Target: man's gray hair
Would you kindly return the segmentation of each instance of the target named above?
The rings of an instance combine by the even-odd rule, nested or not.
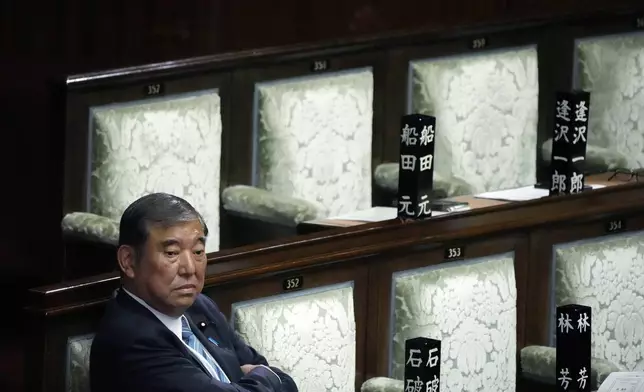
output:
[[[165,193],[153,193],[142,197],[130,204],[124,212],[120,221],[119,246],[126,245],[133,247],[137,252],[141,251],[149,236],[151,226],[159,226],[165,228],[192,221],[199,221],[203,227],[204,235],[208,236],[208,229],[202,217],[190,203],[183,199],[177,196]]]

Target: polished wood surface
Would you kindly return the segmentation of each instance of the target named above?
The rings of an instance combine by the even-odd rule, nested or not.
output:
[[[298,232],[304,234],[313,233],[318,231],[342,227],[351,227],[369,223],[365,221],[356,220],[338,219],[326,218],[303,222],[298,225]],[[511,203],[507,201],[481,198],[471,195],[465,195],[445,199],[468,203],[470,209],[469,211]],[[606,187],[624,184],[628,181],[621,181],[618,179],[613,179],[609,180],[613,173],[609,172],[589,176],[586,181],[586,185],[601,185]],[[449,215],[468,212],[466,211],[449,213]]]
[[[509,45],[515,33],[502,33],[532,26],[539,35],[551,38],[540,52],[540,69],[545,76],[540,78],[540,112],[550,112],[553,89],[569,87],[572,70],[572,39],[578,35],[613,33],[633,29],[633,20],[642,14],[642,3],[634,0],[575,2],[535,0],[529,2],[490,0],[484,3],[461,0],[448,5],[423,2],[396,4],[353,1],[312,6],[291,1],[288,5],[253,1],[239,3],[201,0],[189,6],[160,1],[125,2],[121,0],[88,3],[72,0],[40,6],[34,15],[31,3],[12,0],[0,4],[0,48],[10,62],[0,62],[0,74],[6,125],[6,144],[21,154],[19,160],[12,154],[4,154],[4,168],[19,165],[20,169],[8,171],[6,181],[15,191],[8,194],[11,199],[8,221],[13,222],[0,248],[0,269],[7,282],[1,286],[8,292],[31,285],[54,283],[66,278],[60,227],[64,206],[64,157],[74,152],[65,149],[65,103],[59,84],[66,84],[65,75],[80,75],[81,79],[70,78],[70,84],[84,84],[99,90],[163,75],[172,78],[172,70],[188,61],[203,64],[194,68],[195,73],[220,69],[220,63],[239,69],[241,60],[249,67],[279,67],[303,56],[336,55],[350,47],[352,53],[381,50],[386,47],[399,49],[400,56],[388,59],[387,86],[398,86],[400,80],[407,80],[404,47],[413,46],[414,51],[440,43],[439,49],[427,48],[433,54],[454,53],[455,48],[467,50],[471,39],[482,36],[490,37],[489,51]],[[391,133],[405,95],[389,94],[384,129]],[[33,222],[38,222],[39,243],[50,254],[47,259],[23,249],[31,247]],[[545,114],[539,122],[541,140],[551,127]],[[382,158],[387,161],[390,151],[384,143]],[[543,23],[574,29],[562,31]],[[135,64],[155,64],[125,70]],[[95,73],[106,69],[118,69],[114,72]],[[261,59],[254,66],[251,57]],[[47,192],[31,192],[36,188]],[[31,23],[19,23],[28,18]]]
[[[415,44],[428,46],[438,41],[485,35],[496,29],[523,27],[548,21],[573,26],[575,30],[563,33],[556,29],[540,29],[540,34],[549,36],[552,50],[540,52],[540,65],[551,64],[538,84],[544,91],[571,86],[572,54],[570,39],[576,36],[621,32],[632,27],[631,20],[644,14],[640,0],[590,1],[527,0],[453,1],[441,4],[414,1],[396,2],[351,0],[314,3],[282,0],[278,3],[252,0],[240,2],[201,0],[181,4],[165,0],[129,2],[123,0],[90,2],[67,0],[53,3],[9,0],[0,2],[0,54],[12,61],[0,61],[3,136],[9,153],[2,154],[2,166],[8,168],[3,179],[6,186],[7,226],[0,245],[0,293],[11,299],[7,313],[13,316],[24,303],[26,288],[60,281],[66,278],[65,251],[61,238],[60,222],[64,208],[65,134],[64,128],[65,98],[61,95],[60,82],[68,75],[154,63],[159,75],[178,60],[203,56],[223,60],[254,55],[276,54],[259,66],[278,66],[299,51],[322,51],[342,45],[362,45],[359,50],[378,50],[381,44],[366,44],[384,40],[394,46],[403,46],[404,38],[416,31],[432,34],[420,34]],[[551,111],[553,95],[540,94],[540,112]],[[552,126],[547,118],[539,121],[540,141]],[[388,83],[400,78],[404,71],[399,64],[397,73],[391,73]],[[135,67],[130,77],[135,78],[137,73],[145,73],[145,67]],[[21,327],[15,322],[7,336],[13,336]],[[390,96],[390,100],[403,102],[400,96]],[[285,51],[276,47],[294,44]],[[34,237],[40,251],[34,251]]]
[[[444,249],[455,244],[466,244],[469,258],[514,251],[518,301],[517,349],[529,344],[548,344],[550,272],[553,244],[583,238],[595,238],[606,234],[605,225],[609,219],[623,218],[628,231],[644,230],[644,184],[632,182],[570,196],[551,197],[520,203],[508,203],[418,222],[404,223],[395,220],[326,231],[320,233],[215,253],[210,256],[204,292],[219,302],[224,313],[230,315],[232,303],[246,300],[264,298],[280,294],[283,279],[296,275],[305,276],[306,289],[353,280],[357,330],[358,336],[357,385],[368,378],[386,374],[386,350],[381,342],[388,341],[391,276],[396,271],[444,263]],[[80,280],[30,290],[28,313],[32,347],[29,351],[29,368],[51,387],[48,392],[63,391],[65,346],[70,336],[92,333],[105,303],[119,285],[118,274],[106,274]]]

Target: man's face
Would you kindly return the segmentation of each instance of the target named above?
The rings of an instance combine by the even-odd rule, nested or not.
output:
[[[202,225],[199,221],[191,221],[167,228],[155,226],[150,227],[149,237],[140,255],[135,255],[129,247],[120,247],[119,252],[119,260],[122,270],[132,281],[136,294],[157,310],[167,315],[177,317],[183,314],[187,308],[191,306],[203,287],[207,260],[205,249],[205,237]],[[121,259],[127,259],[131,253],[132,263],[123,263]],[[139,256],[138,261],[133,256]]]

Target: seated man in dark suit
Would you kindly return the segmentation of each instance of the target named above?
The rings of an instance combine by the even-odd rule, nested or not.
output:
[[[273,367],[269,367],[266,359],[238,338],[214,302],[201,293],[207,262],[205,244],[208,230],[200,214],[185,200],[168,194],[156,193],[141,198],[130,205],[121,217],[118,256],[122,286],[115,298],[111,300],[92,344],[90,359],[90,379],[92,392],[220,392],[298,392],[295,383],[288,375]]]

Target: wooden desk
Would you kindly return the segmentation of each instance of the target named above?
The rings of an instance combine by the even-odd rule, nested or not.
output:
[[[359,225],[219,252],[210,255],[204,293],[215,299],[223,313],[230,315],[234,304],[252,300],[272,298],[283,293],[283,281],[294,276],[302,277],[305,285],[300,289],[316,291],[349,281],[353,282],[356,334],[356,387],[367,379],[388,374],[390,336],[389,332],[392,307],[392,279],[396,273],[453,262],[445,259],[445,250],[456,243],[467,246],[466,259],[477,259],[502,254],[513,254],[516,278],[517,324],[517,351],[530,344],[548,345],[550,341],[552,255],[555,244],[601,240],[607,233],[607,223],[620,219],[624,230],[644,233],[644,184],[632,183],[579,194],[515,203],[474,200],[485,204],[474,210],[419,222],[385,221]],[[30,391],[61,392],[66,390],[67,353],[70,339],[93,333],[113,292],[119,285],[119,274],[107,274],[30,290],[28,300],[30,304],[26,312],[30,348],[27,354]]]
[[[298,234],[308,234],[330,229],[352,227],[366,224],[371,222],[360,220],[351,220],[326,218],[302,222],[298,225],[297,230]],[[446,199],[469,203],[470,209],[468,210],[450,213],[450,215],[461,214],[467,213],[473,210],[501,205],[509,203],[519,203],[517,202],[479,198],[473,195],[465,195]],[[608,181],[612,173],[603,173],[589,176],[585,183],[588,185],[601,185],[606,187],[624,184],[624,182],[614,180]],[[430,220],[436,217],[431,217]],[[393,209],[394,207],[387,207]],[[444,214],[438,216],[444,216]]]

